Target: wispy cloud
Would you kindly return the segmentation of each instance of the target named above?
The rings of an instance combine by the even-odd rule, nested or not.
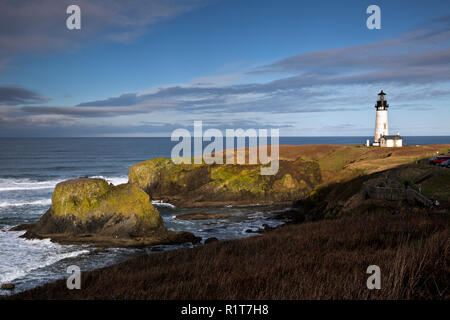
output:
[[[149,26],[165,20],[170,19],[204,5],[206,1],[194,0],[179,0],[175,1],[155,0],[144,1],[136,0],[121,1],[117,0],[79,0],[75,3],[80,6],[82,15],[82,32],[71,32],[67,30],[65,22],[67,18],[66,8],[75,2],[68,0],[42,0],[38,1],[32,0],[20,0],[20,7],[17,0],[2,0],[0,4],[0,47],[3,53],[14,53],[29,50],[45,50],[57,48],[72,48],[78,46],[81,40],[127,42],[146,33]]]
[[[362,45],[342,48],[307,52],[258,67],[248,73],[253,74],[280,73],[293,75],[274,82],[280,87],[337,84],[385,83],[408,84],[421,83],[430,83],[450,80],[450,20],[449,15],[435,20],[424,26],[394,39]]]
[[[33,91],[26,89],[18,87],[0,87],[0,104],[11,105],[35,104],[40,103],[44,103],[49,101],[49,99],[44,97]]]
[[[446,16],[432,21],[419,29],[404,34],[397,38],[369,44],[338,49],[323,50],[304,53],[254,68],[250,71],[243,71],[242,75],[253,76],[270,73],[288,75],[269,82],[239,84],[231,83],[243,77],[238,75],[227,76],[205,77],[189,83],[171,86],[156,87],[141,93],[128,93],[106,99],[81,103],[78,107],[108,107],[109,112],[113,112],[112,107],[122,107],[129,106],[129,112],[152,112],[156,109],[145,105],[156,105],[155,101],[170,101],[170,108],[179,111],[200,112],[271,112],[282,113],[323,112],[349,110],[354,110],[342,96],[336,95],[336,87],[360,85],[369,85],[426,86],[430,84],[450,81],[450,32],[448,27],[450,18]],[[429,90],[427,96],[440,94],[435,90]],[[358,97],[352,96],[352,102],[357,102]],[[116,112],[126,112],[121,109]]]
[[[84,123],[78,121],[70,116],[53,114],[49,116],[36,114],[31,116],[17,115],[10,117],[15,110],[9,110],[10,114],[0,107],[0,136],[87,136],[110,135],[116,136],[135,135],[144,136],[151,135],[168,136],[173,130],[183,128],[193,133],[193,122],[188,123],[181,121],[174,122],[169,119],[166,121],[139,121],[135,123],[120,124]],[[229,123],[212,119],[203,122],[203,131],[212,128],[218,129],[224,132],[227,128],[241,128],[245,130],[249,128],[289,128],[293,126],[289,124],[277,124],[272,125],[268,124],[263,120],[253,120],[247,121],[237,117],[230,119]]]
[[[7,67],[11,60],[10,58],[4,57],[0,57],[0,71],[1,71]]]

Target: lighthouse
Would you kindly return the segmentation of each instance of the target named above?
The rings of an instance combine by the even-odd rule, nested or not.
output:
[[[380,140],[381,136],[387,135],[389,134],[388,125],[388,110],[389,106],[385,98],[386,94],[382,91],[378,94],[379,98],[375,106],[376,110],[376,117],[375,130],[374,141],[373,146],[380,146]]]
[[[385,97],[386,93],[385,94],[382,89],[378,94],[379,98],[375,106],[376,110],[376,114],[375,131],[373,146],[388,147],[402,147],[402,139],[399,134],[392,136],[389,135],[388,116],[388,110],[389,106]]]

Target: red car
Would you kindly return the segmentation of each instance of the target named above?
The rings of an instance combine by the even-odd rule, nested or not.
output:
[[[445,161],[449,160],[450,159],[450,155],[441,155],[430,159],[429,162],[429,164],[435,165],[440,164]]]

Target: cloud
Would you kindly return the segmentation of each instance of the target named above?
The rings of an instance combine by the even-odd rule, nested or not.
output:
[[[285,87],[312,85],[378,83],[395,83],[399,84],[422,83],[430,83],[450,80],[450,19],[448,15],[434,20],[420,28],[404,34],[397,38],[363,45],[352,46],[343,48],[314,51],[303,53],[254,68],[249,74],[266,74],[275,73],[290,74],[291,76],[278,80],[274,84],[281,88]]]
[[[138,103],[144,99],[137,97],[139,96],[135,93],[125,93],[127,94],[123,94],[118,97],[114,97],[103,100],[94,101],[78,104],[77,106],[85,107],[106,106],[115,106],[134,105]]]
[[[10,58],[4,57],[0,57],[0,71],[6,68],[10,62],[11,60]]]
[[[393,39],[358,46],[309,52],[303,53],[238,73],[200,77],[183,84],[157,86],[141,92],[128,92],[104,99],[83,102],[75,106],[47,106],[40,104],[46,100],[32,91],[24,92],[2,99],[0,93],[0,103],[7,105],[20,105],[13,113],[0,110],[4,125],[13,123],[16,118],[33,127],[38,126],[51,126],[51,121],[63,123],[72,128],[83,128],[81,121],[96,121],[103,118],[113,122],[115,117],[129,117],[142,118],[147,115],[156,117],[172,113],[177,116],[172,126],[168,121],[142,123],[136,120],[131,126],[109,125],[115,133],[152,132],[168,131],[175,126],[179,127],[195,118],[207,120],[215,127],[266,127],[263,122],[276,121],[276,127],[292,127],[296,120],[295,114],[305,114],[371,110],[377,93],[383,87],[399,110],[433,110],[432,103],[446,103],[450,92],[447,88],[450,80],[450,45],[449,17],[441,17],[424,26]],[[360,127],[350,128],[345,121],[334,126],[321,126],[327,130],[356,132]],[[127,17],[117,18],[122,25],[142,26],[151,21],[145,18],[129,21]],[[107,125],[103,125],[94,130],[88,125],[83,133],[110,132]],[[270,75],[273,80],[264,82],[258,81],[262,75]],[[244,78],[246,83],[239,83]],[[165,16],[169,16],[170,9]]]
[[[155,0],[144,1],[136,0],[123,1],[119,0],[79,0],[75,2],[81,9],[82,30],[78,31],[69,31],[66,27],[66,8],[74,2],[70,0],[42,0],[38,1],[32,0],[2,0],[0,4],[0,47],[3,53],[14,53],[32,50],[41,50],[69,48],[77,47],[84,40],[96,41],[101,40],[108,41],[127,42],[146,33],[149,26],[193,10],[203,5],[205,1],[195,0],[179,0],[175,1]]]
[[[71,116],[78,118],[92,118],[113,117],[127,115],[149,114],[159,112],[166,112],[170,111],[200,116],[204,117],[213,114],[221,113],[226,114],[253,113],[300,113],[344,111],[357,110],[348,106],[336,97],[324,97],[324,91],[329,95],[334,92],[331,88],[307,89],[300,89],[290,90],[289,94],[276,88],[265,88],[265,85],[238,86],[202,88],[194,87],[172,87],[160,90],[151,94],[139,95],[135,93],[129,93],[103,100],[88,102],[73,106],[25,106],[20,109],[24,112],[30,114],[51,115],[53,114]]]
[[[427,24],[393,39],[368,44],[337,49],[322,50],[303,53],[254,68],[250,71],[237,74],[198,78],[186,84],[156,87],[140,93],[128,93],[102,100],[83,102],[78,107],[91,107],[90,112],[84,111],[86,115],[97,116],[97,107],[105,107],[108,114],[123,114],[127,112],[123,107],[128,106],[128,113],[154,112],[158,108],[146,108],[147,104],[155,105],[155,101],[171,101],[167,109],[198,114],[211,112],[232,113],[252,112],[283,113],[299,113],[345,111],[357,110],[356,104],[365,102],[356,93],[345,96],[338,93],[344,91],[341,87],[356,86],[379,86],[415,87],[414,93],[431,84],[438,84],[450,81],[450,45],[449,17],[442,17]],[[263,83],[236,84],[232,82],[243,78],[256,77],[262,74],[283,74],[277,79]],[[438,90],[429,90],[425,95],[433,97],[439,96]],[[82,112],[74,108],[72,112]],[[425,97],[422,93],[417,99]],[[120,107],[115,112],[113,107]]]
[[[8,117],[2,111],[2,107],[0,107],[0,136],[39,136],[43,137],[56,136],[96,136],[100,135],[115,136],[122,136],[131,135],[146,136],[150,135],[169,136],[174,129],[185,128],[193,134],[193,122],[179,121],[174,122],[169,119],[166,121],[142,121],[134,123],[120,124],[93,124],[83,123],[65,115],[56,115],[46,116],[40,115]],[[225,135],[225,129],[232,128],[236,129],[241,128],[245,130],[251,128],[255,129],[288,128],[293,127],[289,124],[269,125],[263,120],[252,120],[248,121],[238,118],[234,118],[227,123],[212,119],[203,122],[203,129],[204,131],[210,128],[215,128],[221,130]]]
[[[174,103],[168,100],[154,99],[155,100],[147,101],[142,104],[131,106],[127,105],[115,106],[86,106],[82,107],[78,106],[25,106],[20,109],[25,113],[39,115],[60,115],[71,116],[77,118],[88,118],[92,117],[96,118],[105,117],[112,117],[124,115],[131,115],[151,113],[158,110],[166,110],[173,107]]]
[[[48,102],[50,100],[41,96],[37,93],[23,88],[17,87],[0,87],[0,104],[11,105],[15,105],[32,104]]]

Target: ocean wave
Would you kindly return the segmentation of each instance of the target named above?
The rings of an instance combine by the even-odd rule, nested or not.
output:
[[[55,180],[39,181],[26,178],[18,179],[11,179],[0,179],[0,192],[5,191],[10,191],[33,190],[52,189],[59,183],[66,180],[60,179]],[[92,178],[100,178],[105,180],[114,185],[124,184],[128,182],[128,177],[126,176],[109,177],[99,176],[92,176]]]
[[[116,186],[117,185],[123,184],[128,182],[128,178],[127,176],[109,177],[105,177],[100,175],[98,176],[93,176],[90,178],[96,178],[103,179]]]
[[[42,199],[33,201],[25,202],[17,202],[11,201],[13,202],[7,201],[0,202],[0,208],[11,207],[33,206],[43,205],[41,206],[47,205],[51,205],[51,199]]]
[[[27,178],[25,179],[0,179],[0,191],[9,191],[30,190],[47,189],[51,189],[55,187],[57,183],[64,181],[62,180],[54,180],[40,181],[32,180]]]
[[[0,283],[6,283],[25,276],[31,272],[35,270],[43,268],[53,264],[61,260],[69,258],[73,258],[83,254],[89,253],[89,250],[81,250],[77,251],[67,253],[59,254],[53,256],[47,257],[46,260],[40,261],[33,265],[23,265],[20,267],[16,267],[4,270],[0,265],[0,270],[3,270],[0,274]]]
[[[5,232],[0,234],[2,249],[0,253],[0,283],[11,282],[16,279],[21,278],[33,271],[39,269],[52,265],[61,260],[69,258],[73,258],[81,255],[89,253],[89,250],[79,248],[72,246],[63,246],[52,242],[48,239],[40,240],[27,240],[17,237],[24,232]]]
[[[163,202],[160,200],[152,200],[152,204],[155,206],[166,207],[173,208],[171,209],[177,208],[172,204]]]

